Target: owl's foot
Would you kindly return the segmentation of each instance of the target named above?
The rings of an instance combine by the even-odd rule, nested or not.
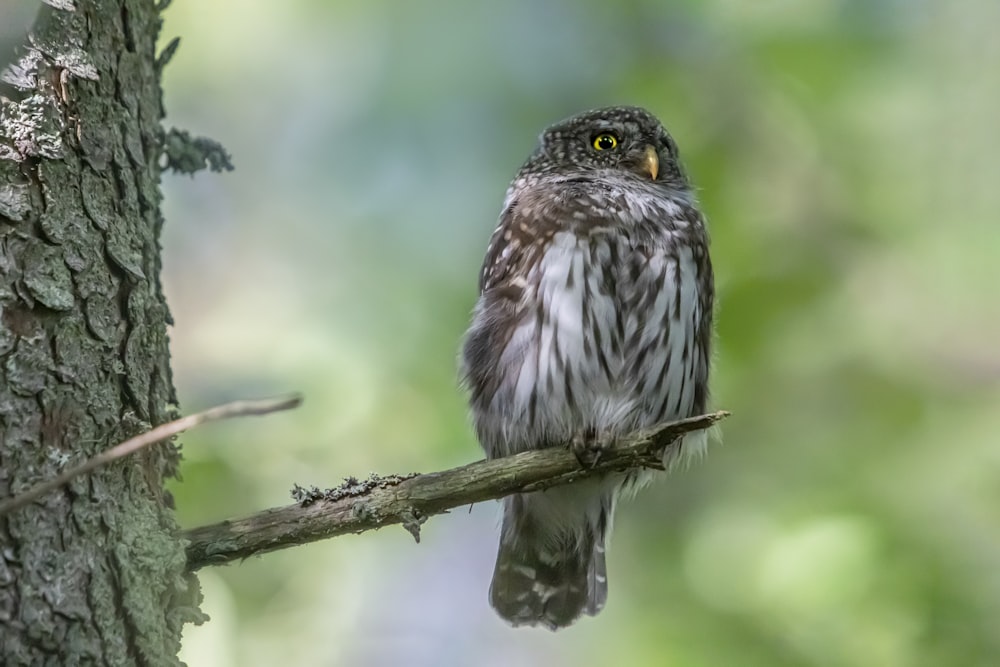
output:
[[[595,467],[601,459],[604,453],[608,451],[614,444],[614,439],[606,435],[600,434],[592,427],[576,433],[570,441],[570,449],[582,467],[588,469]]]

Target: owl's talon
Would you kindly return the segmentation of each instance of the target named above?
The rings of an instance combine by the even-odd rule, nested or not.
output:
[[[648,455],[639,459],[639,464],[644,468],[659,471],[666,471],[667,468],[663,461],[661,456],[653,455]]]
[[[577,432],[570,441],[570,449],[583,469],[592,469],[599,463],[603,455],[613,444],[612,439],[601,437],[592,430]]]

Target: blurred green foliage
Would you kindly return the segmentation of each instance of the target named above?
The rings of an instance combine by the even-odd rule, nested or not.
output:
[[[296,413],[205,428],[184,438],[183,482],[172,485],[185,527],[288,502],[291,483],[332,485],[345,475],[435,469],[479,458],[455,381],[455,353],[474,298],[477,270],[507,182],[545,125],[586,108],[617,103],[641,104],[659,115],[675,135],[711,222],[720,301],[714,403],[735,413],[706,461],[648,490],[620,512],[610,558],[611,595],[607,611],[560,634],[505,628],[488,609],[486,594],[495,546],[494,507],[431,520],[419,547],[401,530],[343,538],[202,572],[210,623],[187,634],[184,657],[193,665],[651,665],[984,666],[1000,664],[1000,170],[1000,43],[994,38],[1000,7],[994,0],[936,3],[924,0],[684,1],[513,0],[507,3],[346,1],[176,0],[165,14],[164,41],[180,34],[182,46],[164,76],[169,123],[219,140],[234,154],[236,173],[166,178],[165,280],[176,323],[172,333],[176,382],[187,411],[234,397],[303,390],[308,403]]]

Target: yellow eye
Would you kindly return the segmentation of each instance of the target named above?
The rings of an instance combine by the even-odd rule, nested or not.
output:
[[[616,148],[618,144],[618,139],[613,134],[607,133],[603,133],[596,136],[593,141],[592,144],[595,149],[599,151],[604,150],[610,150]]]

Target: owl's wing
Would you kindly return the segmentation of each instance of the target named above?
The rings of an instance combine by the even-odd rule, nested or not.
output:
[[[484,294],[490,289],[507,282],[517,265],[521,262],[523,251],[523,244],[514,235],[517,212],[517,200],[509,204],[501,214],[498,224],[490,239],[481,269],[479,283],[480,294]]]
[[[565,227],[565,221],[571,219],[572,211],[566,207],[563,195],[554,196],[544,190],[526,191],[509,202],[502,214],[488,246],[480,274],[479,288],[482,295],[492,290],[503,290],[508,298],[515,297],[514,291],[519,294],[534,265],[539,261],[557,232]]]
[[[481,270],[479,282],[480,296],[473,315],[473,320],[464,340],[462,359],[462,374],[464,382],[471,392],[473,407],[482,409],[498,389],[502,374],[497,372],[501,357],[525,311],[523,299],[527,276],[543,250],[532,232],[538,228],[519,211],[516,199],[506,207],[490,240]],[[486,436],[480,431],[480,440]],[[488,453],[491,447],[485,443]]]

